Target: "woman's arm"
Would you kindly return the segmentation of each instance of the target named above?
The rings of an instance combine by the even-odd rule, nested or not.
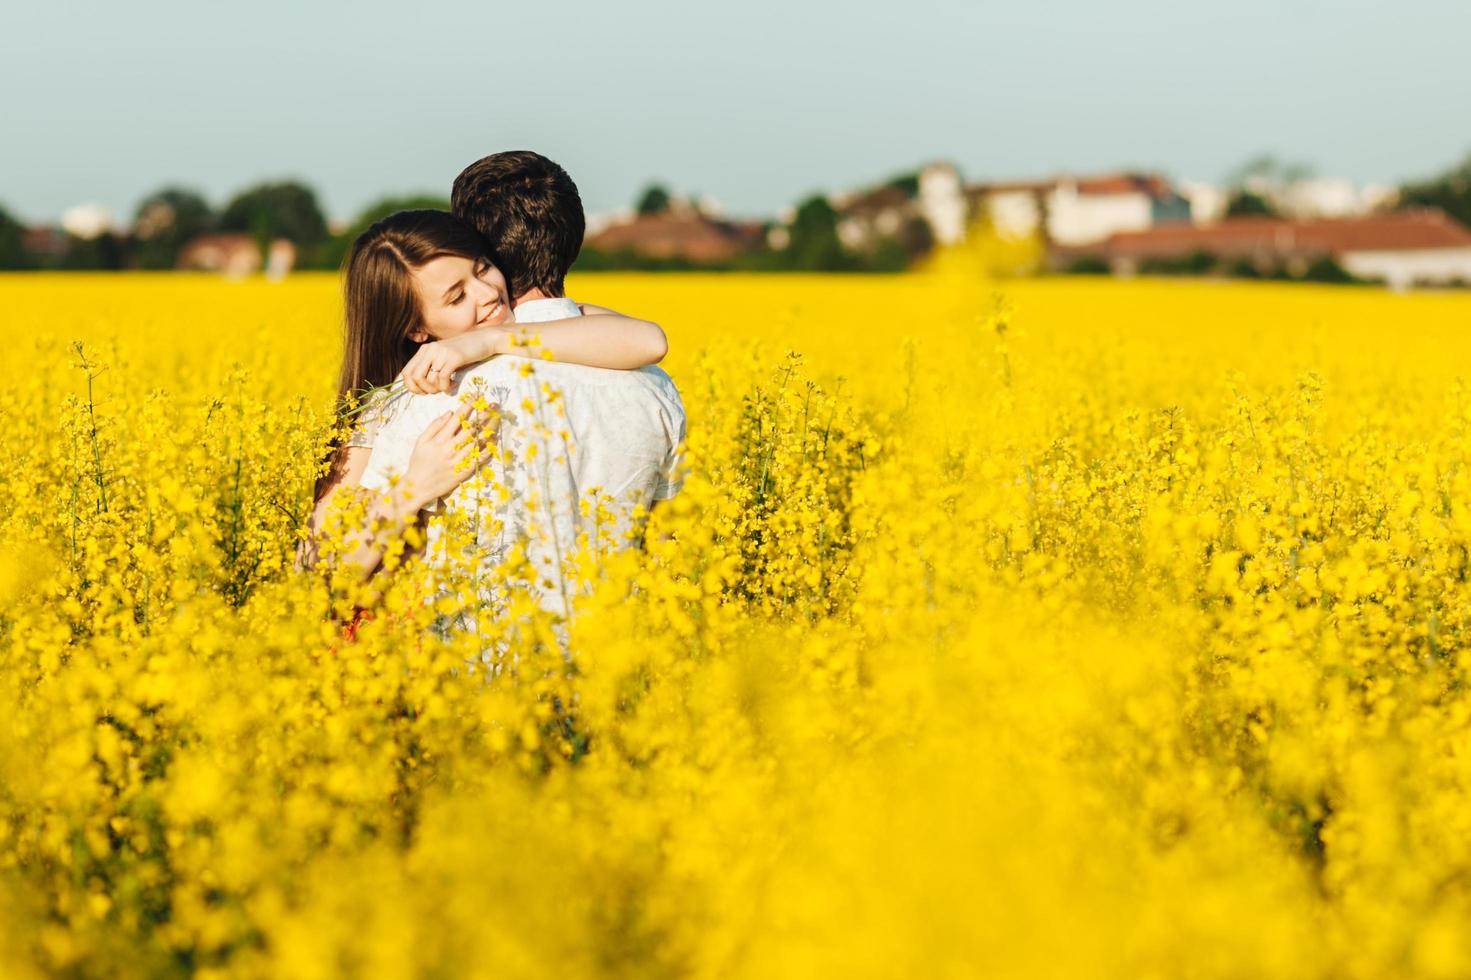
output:
[[[419,518],[420,512],[435,498],[416,493],[412,485],[396,493],[379,493],[371,491],[361,491],[368,496],[364,524],[353,532],[335,557],[338,566],[358,569],[363,579],[371,578],[381,569],[384,556],[393,542],[403,535],[406,529]]]
[[[532,343],[539,342],[540,351],[550,353],[554,359],[587,366],[616,369],[633,369],[660,362],[668,352],[667,336],[657,323],[627,316],[609,311],[601,311],[582,316],[545,322],[512,325],[507,332],[510,336],[495,353],[535,357],[541,356]]]
[[[349,446],[342,448],[339,457],[335,460],[326,485],[321,495],[317,500],[308,521],[308,537],[298,545],[295,566],[298,570],[314,567],[320,558],[319,539],[326,516],[339,494],[360,486],[371,452],[371,447]]]
[[[449,392],[452,373],[462,367],[500,354],[536,358],[549,354],[553,360],[594,367],[617,369],[633,369],[660,362],[667,352],[667,339],[659,324],[591,307],[583,307],[599,311],[588,315],[544,322],[477,328],[459,336],[422,345],[400,375],[407,389],[416,393]]]
[[[453,491],[483,463],[487,439],[494,435],[493,416],[478,415],[466,426],[470,405],[438,417],[418,439],[401,485],[389,494],[370,493],[364,526],[357,530],[336,557],[340,564],[359,567],[365,579],[378,571],[388,548],[431,502]],[[358,489],[372,449],[363,447],[347,447],[333,478],[314,509],[309,525],[309,538],[298,551],[297,567],[312,567],[320,557],[320,535],[336,495]]]

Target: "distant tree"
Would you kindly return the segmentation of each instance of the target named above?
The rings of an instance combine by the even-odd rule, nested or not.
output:
[[[672,200],[671,195],[667,188],[659,184],[651,184],[641,194],[636,205],[638,215],[652,215],[661,213],[668,210]]]
[[[226,205],[220,216],[219,227],[226,231],[248,232],[256,237],[263,250],[273,239],[282,238],[290,240],[304,253],[310,253],[329,238],[326,222],[314,192],[300,182],[286,181],[256,185],[240,193]]]
[[[406,195],[386,196],[374,201],[359,211],[343,234],[350,234],[355,238],[373,224],[397,212],[412,210],[433,210],[450,211],[450,202],[448,197],[433,194],[423,193]]]
[[[1462,224],[1471,227],[1471,154],[1462,163],[1439,175],[1424,181],[1407,184],[1401,188],[1400,206],[1438,207]]]
[[[212,209],[201,195],[191,190],[168,186],[148,196],[138,206],[134,220],[134,254],[139,266],[149,269],[173,269],[180,250],[190,239],[211,229],[215,219]]]
[[[68,270],[101,270],[112,271],[124,268],[124,244],[113,232],[107,231],[93,238],[85,239],[75,235],[68,235],[65,253],[61,260],[61,267]]]
[[[1111,267],[1104,257],[1094,255],[1083,255],[1069,261],[1062,271],[1067,274],[1080,275],[1105,275],[1111,273]]]
[[[388,196],[377,200],[364,207],[340,233],[332,236],[309,255],[303,256],[302,265],[318,268],[335,269],[341,266],[354,241],[373,224],[394,213],[406,210],[450,210],[449,198],[431,194]]]
[[[927,219],[916,215],[907,221],[896,239],[910,257],[916,257],[929,253],[937,245],[933,229]]]
[[[1226,179],[1227,184],[1233,186],[1239,186],[1255,178],[1262,178],[1271,179],[1276,177],[1281,165],[1274,155],[1263,153],[1253,157],[1240,164],[1229,173]]]
[[[0,206],[0,269],[11,270],[31,268],[34,263],[26,251],[24,243],[24,226],[7,211]]]
[[[1229,185],[1240,186],[1254,180],[1262,180],[1274,184],[1288,184],[1311,177],[1316,170],[1312,165],[1301,161],[1293,162],[1284,161],[1271,154],[1259,154],[1245,162],[1233,170],[1226,180]]]
[[[880,272],[898,272],[907,269],[914,260],[931,252],[936,244],[929,222],[922,217],[916,216],[909,218],[895,235],[879,238],[855,257],[856,267],[863,271]]]
[[[1262,154],[1247,161],[1232,172],[1227,180],[1230,192],[1225,213],[1227,217],[1256,216],[1279,217],[1280,213],[1278,207],[1284,192],[1292,185],[1313,176],[1314,172],[1312,165],[1302,162],[1285,161],[1270,154]]]
[[[576,267],[580,271],[649,271],[659,272],[704,271],[723,271],[734,267],[735,263],[730,261],[697,263],[681,256],[658,258],[638,253],[631,249],[606,250],[584,247],[579,254]]]
[[[1359,283],[1359,279],[1350,273],[1331,256],[1327,255],[1315,257],[1307,266],[1300,278],[1310,282],[1341,284]]]
[[[1170,258],[1156,258],[1143,260],[1140,264],[1140,272],[1147,275],[1176,275],[1201,276],[1213,272],[1220,264],[1215,255],[1205,250],[1196,250],[1186,255]]]
[[[911,198],[917,197],[919,192],[919,172],[911,172],[895,176],[886,182],[886,186],[892,187],[902,190]]]
[[[1277,211],[1267,199],[1261,195],[1244,189],[1238,189],[1227,199],[1226,217],[1255,216],[1267,216],[1274,217],[1278,215]]]
[[[1280,177],[1284,183],[1289,184],[1310,179],[1317,173],[1316,169],[1312,164],[1302,161],[1284,163],[1280,171]]]
[[[865,271],[878,272],[901,272],[909,267],[911,260],[911,254],[898,239],[890,237],[878,241],[869,254],[863,256],[862,265]]]
[[[1270,271],[1263,262],[1253,260],[1244,256],[1236,259],[1227,266],[1226,273],[1229,277],[1248,279],[1261,279],[1267,276]]]
[[[1199,276],[1209,274],[1219,266],[1219,259],[1210,251],[1202,249],[1197,249],[1181,259],[1179,266],[1181,274]]]
[[[790,268],[807,271],[846,271],[854,268],[856,262],[843,246],[837,234],[838,214],[825,196],[813,195],[799,204],[789,230],[789,243],[784,251],[786,263]]]

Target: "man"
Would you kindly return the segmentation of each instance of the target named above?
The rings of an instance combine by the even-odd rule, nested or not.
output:
[[[499,457],[488,466],[489,480],[471,480],[443,502],[449,517],[474,517],[476,554],[467,557],[485,566],[496,566],[519,544],[535,570],[533,589],[543,607],[564,616],[571,590],[566,563],[584,548],[607,549],[637,546],[641,520],[657,502],[673,497],[679,490],[678,453],[686,431],[682,402],[669,376],[657,367],[620,371],[501,356],[463,370],[448,394],[409,394],[380,430],[361,483],[366,487],[387,491],[395,474],[404,471],[416,439],[435,418],[460,404],[462,395],[500,406]],[[466,168],[453,182],[452,209],[486,238],[491,256],[506,277],[516,321],[523,324],[580,316],[583,310],[565,295],[565,278],[581,248],[586,223],[576,186],[560,166],[532,151],[492,154]]]

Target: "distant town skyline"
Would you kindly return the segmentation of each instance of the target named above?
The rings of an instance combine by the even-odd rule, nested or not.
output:
[[[1223,7],[1134,0],[1103,4],[1058,0],[1028,4],[920,0],[885,6],[752,0],[728,15],[645,0],[617,4],[543,3],[501,7],[449,1],[303,5],[266,0],[247,10],[162,0],[122,6],[90,2],[11,6],[0,13],[0,124],[0,205],[28,222],[55,222],[68,207],[95,201],[126,225],[142,197],[166,184],[196,188],[217,205],[246,186],[268,179],[300,179],[316,189],[328,214],[342,220],[385,193],[444,192],[461,166],[494,149],[534,147],[568,166],[593,213],[627,206],[649,181],[718,200],[733,215],[768,215],[812,192],[851,189],[938,159],[953,162],[971,181],[1122,169],[1158,170],[1178,179],[1219,180],[1262,152],[1361,182],[1399,182],[1440,172],[1471,153],[1471,131],[1456,123],[1453,110],[1471,91],[1471,63],[1459,49],[1471,30],[1471,7],[1448,0],[1408,0],[1389,9],[1363,0],[1242,0]]]

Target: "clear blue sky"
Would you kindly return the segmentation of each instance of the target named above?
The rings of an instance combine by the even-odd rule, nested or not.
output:
[[[7,0],[0,8],[0,203],[30,221],[54,218],[69,205],[96,200],[126,220],[141,196],[167,182],[194,186],[217,203],[260,178],[297,177],[316,186],[329,213],[342,218],[382,193],[446,189],[461,166],[495,149],[534,147],[569,167],[592,211],[627,204],[649,178],[718,198],[737,214],[767,214],[809,192],[861,184],[936,158],[950,158],[972,179],[1123,166],[1158,167],[1174,176],[1217,179],[1261,150],[1359,180],[1391,181],[1438,171],[1471,153],[1471,3],[1466,0],[980,0],[867,2],[748,0],[726,3],[425,0],[391,3]]]

